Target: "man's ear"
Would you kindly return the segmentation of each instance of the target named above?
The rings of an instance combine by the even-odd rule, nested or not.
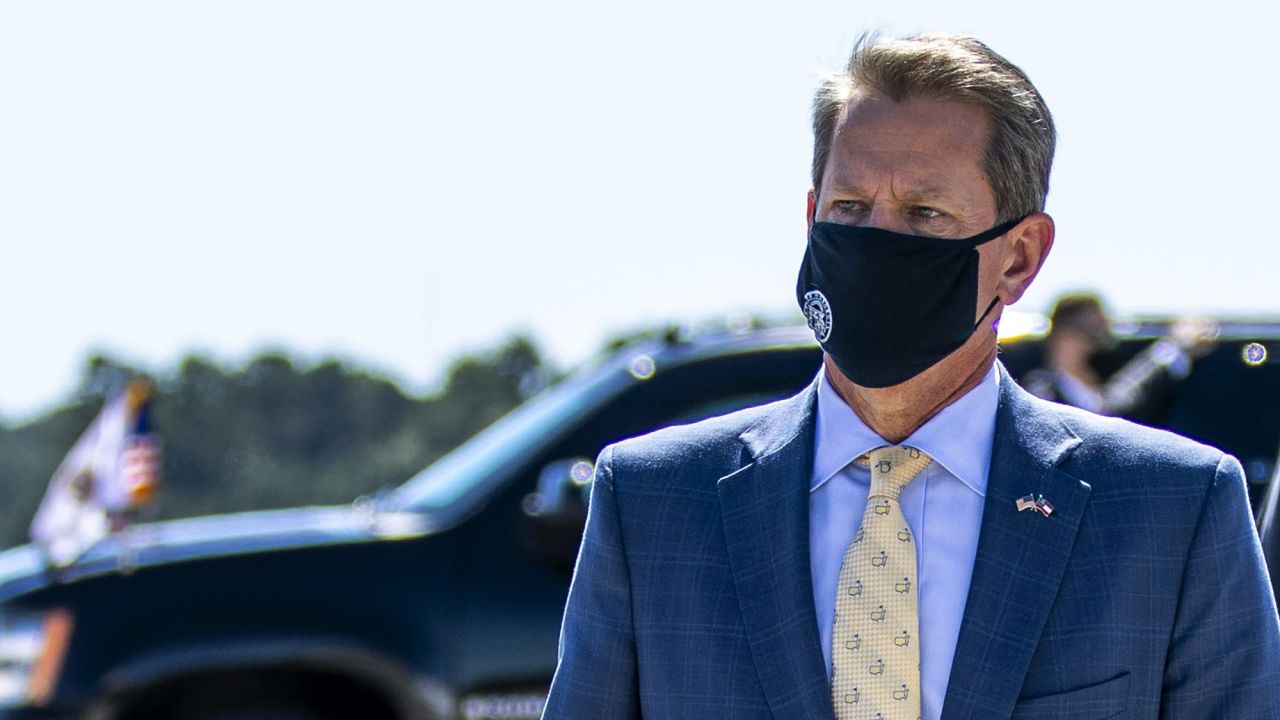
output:
[[[807,198],[807,212],[806,214],[807,230],[811,232],[815,216],[816,206],[816,191],[812,188],[808,191]]]
[[[1055,233],[1055,226],[1051,217],[1042,211],[1027,216],[1006,234],[1004,241],[1006,245],[998,285],[999,292],[1004,305],[1010,305],[1020,299],[1042,267],[1053,244]]]

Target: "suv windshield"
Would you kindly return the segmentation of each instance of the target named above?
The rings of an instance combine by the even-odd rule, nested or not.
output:
[[[625,353],[609,359],[601,365],[588,368],[555,385],[517,408],[430,465],[409,480],[396,491],[393,501],[397,507],[419,511],[441,510],[453,506],[473,491],[482,492],[488,478],[497,477],[499,470],[539,452],[574,425],[574,419],[624,389],[634,380],[626,370],[627,360],[634,353]]]

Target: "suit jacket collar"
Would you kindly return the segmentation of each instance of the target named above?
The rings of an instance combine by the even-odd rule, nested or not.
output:
[[[816,389],[816,379],[803,392],[774,406],[738,437],[747,450],[746,465],[719,480],[718,487],[726,545],[746,632],[760,684],[775,717],[834,720],[812,593],[808,540],[809,481],[812,471]]]
[[[1062,576],[1090,488],[1057,467],[1080,441],[1052,410],[1042,406],[1013,382],[1001,364],[1000,397],[990,471],[975,566],[942,714],[943,720],[1009,716]],[[744,465],[718,482],[726,545],[749,643],[763,690],[775,716],[831,719],[833,713],[813,602],[808,541],[808,485],[812,471],[817,379],[795,396],[775,404],[738,437],[745,447]],[[1016,500],[1028,494],[1043,495],[1054,507],[1049,516],[1016,510]]]
[[[1059,414],[1015,384],[1001,364],[1001,391],[988,485],[974,569],[942,713],[942,720],[1009,717],[1057,593],[1090,492],[1090,486],[1059,467],[1081,441],[1063,422]],[[1048,516],[1034,510],[1018,510],[1017,500],[1028,495],[1041,496],[1053,506]]]

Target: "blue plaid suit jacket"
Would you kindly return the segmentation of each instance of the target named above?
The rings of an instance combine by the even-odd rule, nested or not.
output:
[[[942,720],[1156,718],[1280,718],[1280,621],[1250,514],[1241,465],[1221,452],[1173,435],[1039,400],[1017,387],[1003,368],[991,468],[976,562],[942,714]],[[808,549],[808,485],[812,462],[815,384],[790,399],[622,442],[601,452],[587,525],[565,612],[558,665],[543,716],[551,720],[608,720],[618,718],[831,719],[832,714],[812,595]],[[1054,505],[1050,516],[1016,510],[1016,499],[1040,493]]]

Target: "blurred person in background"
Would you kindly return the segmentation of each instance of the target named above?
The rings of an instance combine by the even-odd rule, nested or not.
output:
[[[1151,344],[1108,377],[1103,377],[1098,368],[1100,357],[1114,350],[1117,343],[1108,314],[1098,296],[1091,293],[1071,293],[1060,297],[1055,303],[1050,318],[1050,330],[1045,339],[1043,366],[1029,372],[1020,380],[1023,387],[1041,398],[1069,404],[1093,412],[1147,422],[1155,420],[1178,384],[1190,374],[1194,362],[1216,347],[1218,326],[1210,319],[1191,317],[1180,318],[1171,325],[1169,336]]]

